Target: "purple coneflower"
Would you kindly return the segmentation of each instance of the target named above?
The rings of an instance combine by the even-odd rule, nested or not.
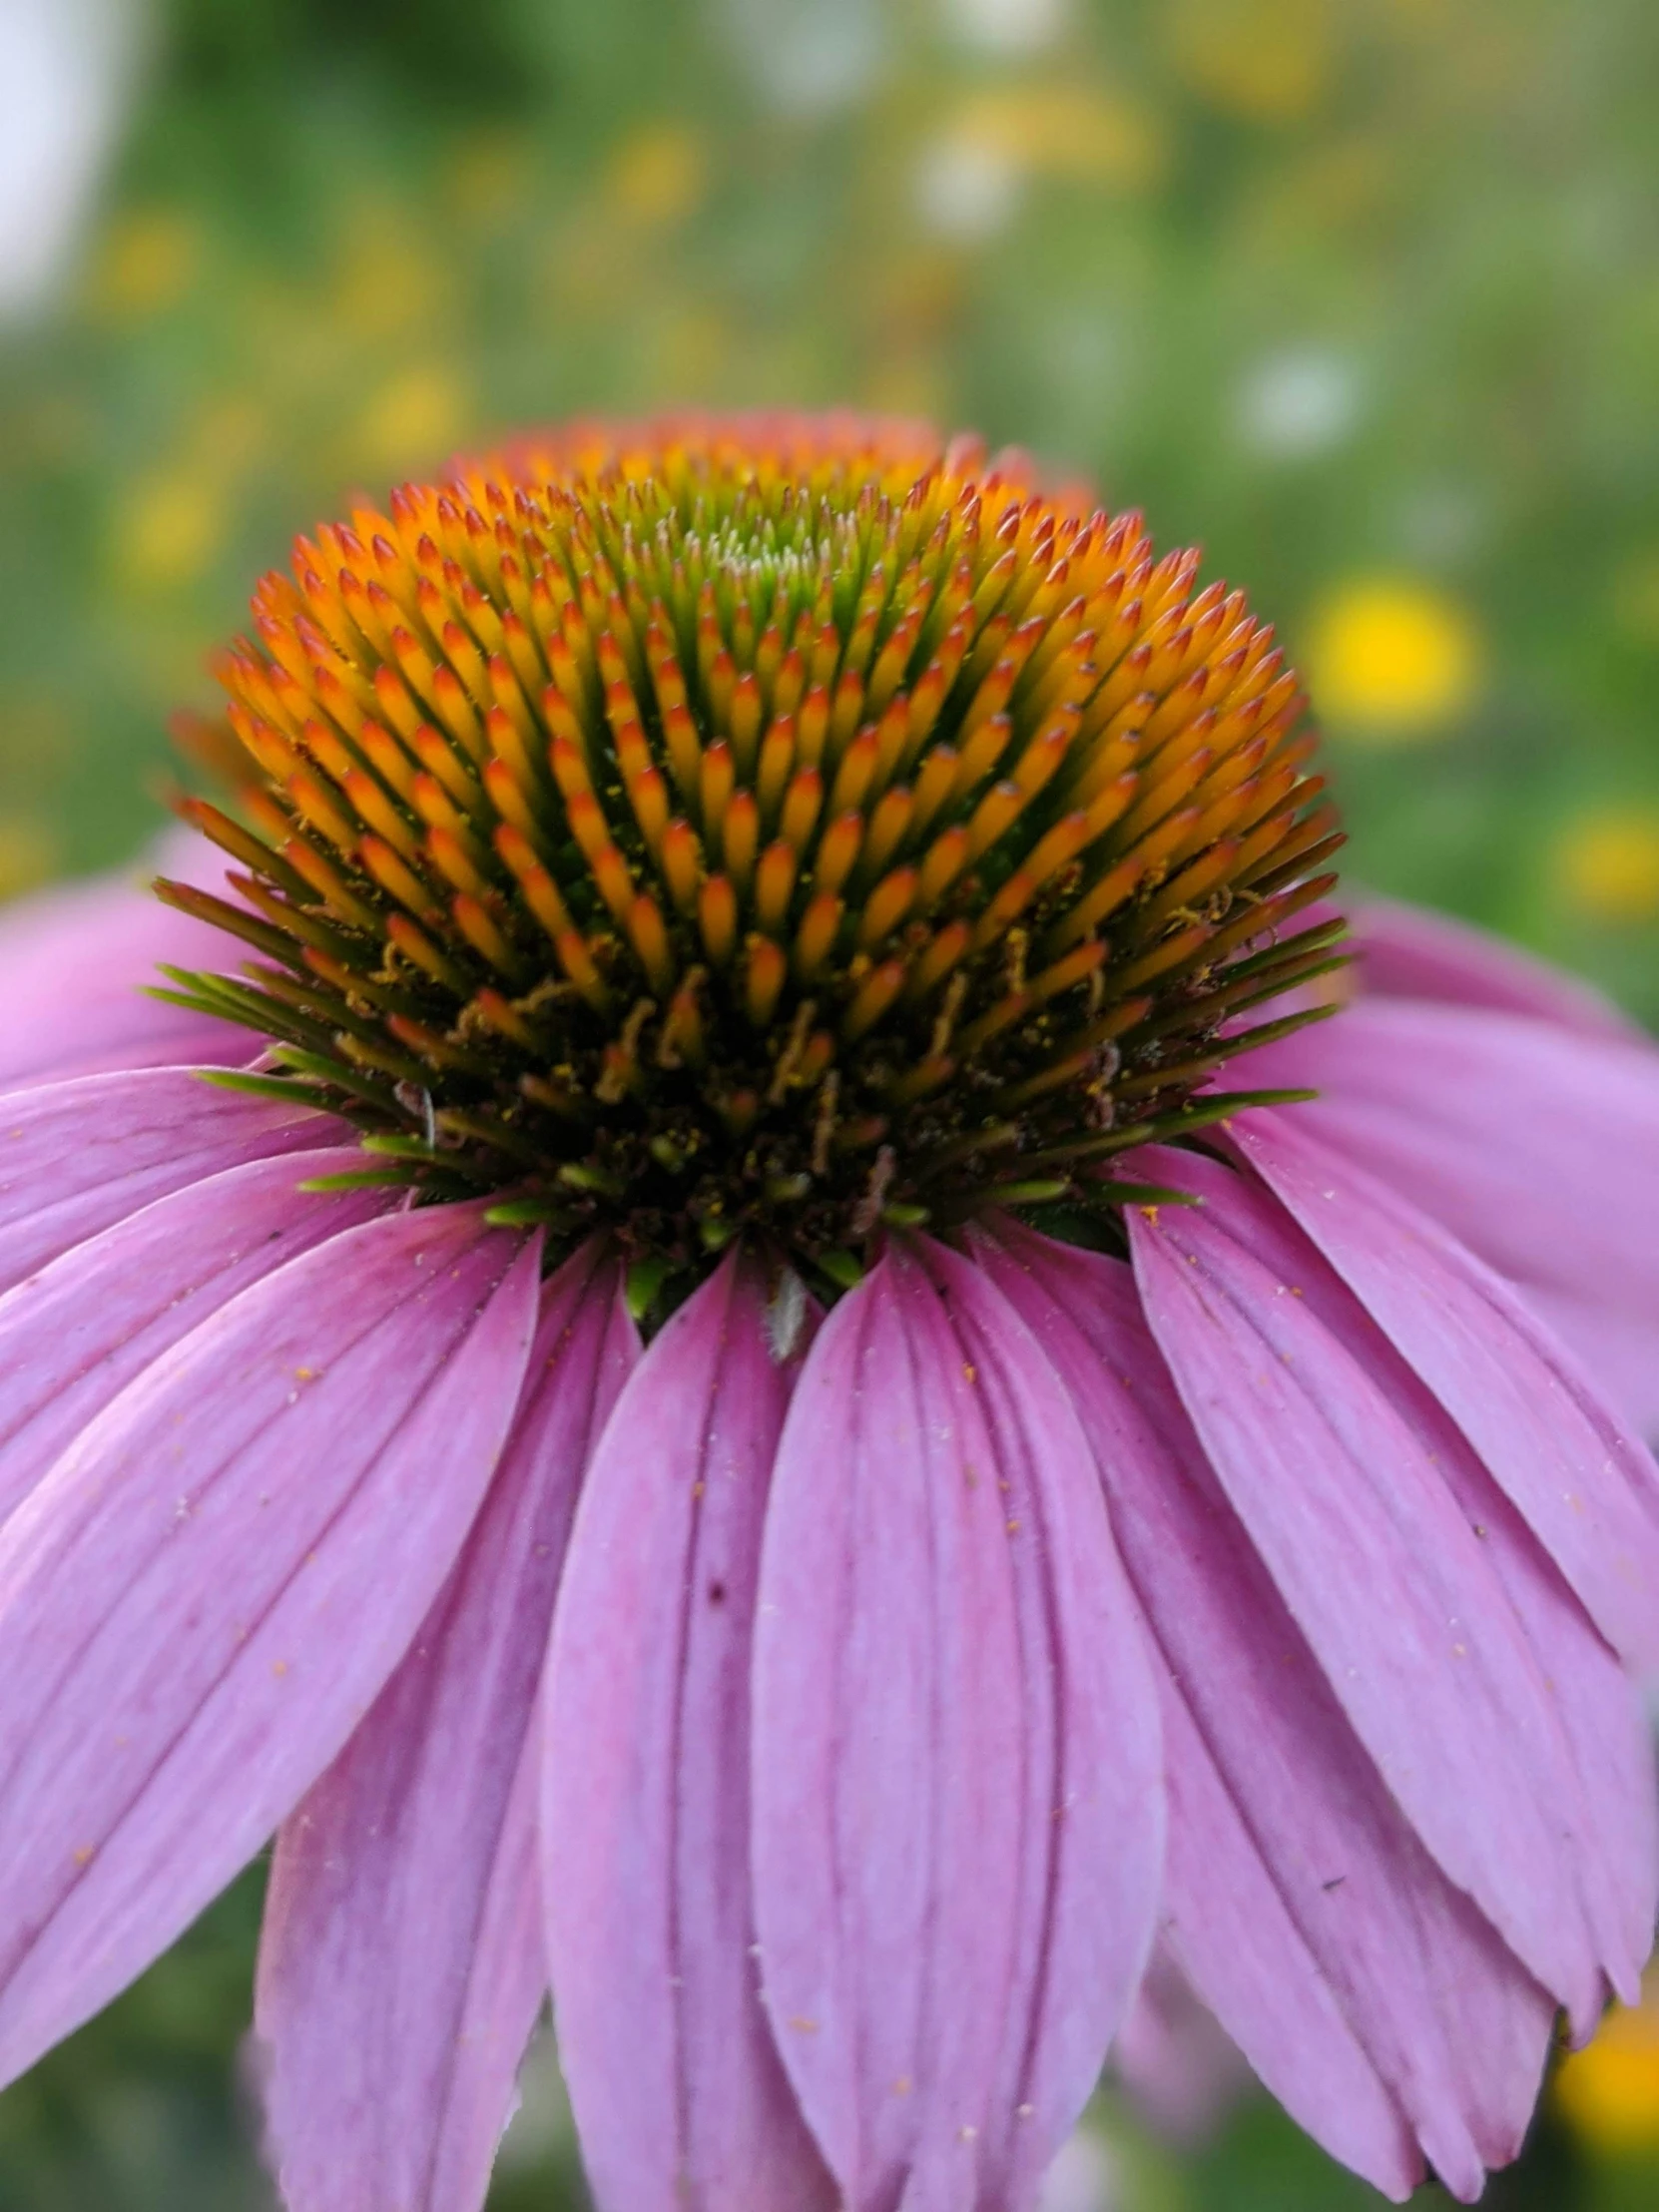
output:
[[[1655,1320],[1635,1201],[1652,1192],[1659,1058],[1569,987],[1405,916],[1375,921],[1372,995],[1337,1014],[1333,850],[1294,678],[1243,603],[1119,519],[1044,493],[1021,459],[839,416],[578,427],[319,531],[256,597],[257,640],[225,656],[234,802],[187,811],[237,865],[164,886],[189,930],[153,1025],[108,994],[125,904],[14,921],[0,971],[45,977],[4,1097],[0,1330],[0,2070],[12,2077],[126,1984],[276,1832],[257,2003],[274,2153],[291,2212],[475,2212],[548,1986],[585,2158],[603,2212],[1020,2212],[1087,2098],[1155,1939],[1303,2125],[1396,2198],[1430,2166],[1464,2199],[1522,2138],[1558,2012],[1581,2037],[1648,1953],[1658,1865],[1649,1750],[1621,1661],[1659,1650],[1659,1481],[1609,1400],[1637,1400]],[[1607,1401],[1541,1316],[1621,1328]],[[1278,1088],[1231,1087],[1245,1052]]]

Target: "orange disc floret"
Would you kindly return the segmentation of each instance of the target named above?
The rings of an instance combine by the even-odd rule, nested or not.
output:
[[[681,416],[536,433],[296,542],[291,576],[268,575],[254,598],[255,634],[220,660],[243,769],[234,814],[195,800],[186,811],[239,861],[238,903],[172,884],[165,895],[239,933],[259,956],[242,975],[181,978],[184,995],[276,1038],[279,1074],[360,1123],[383,1173],[433,1192],[500,1188],[516,1213],[574,1236],[607,1221],[645,1258],[692,1269],[744,1229],[769,1238],[833,1284],[884,1224],[951,1221],[992,1202],[1093,1211],[1126,1195],[1106,1165],[1139,1141],[1187,1135],[1247,1096],[1212,1090],[1225,1060],[1319,1009],[1249,1026],[1249,1012],[1331,965],[1340,921],[1287,929],[1335,880],[1320,869],[1341,838],[1309,763],[1298,682],[1239,592],[1195,587],[1197,553],[1154,554],[1141,522],[1044,488],[1029,459],[861,415]]]

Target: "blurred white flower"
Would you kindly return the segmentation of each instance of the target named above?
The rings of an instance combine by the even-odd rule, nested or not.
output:
[[[1030,52],[1054,42],[1064,28],[1070,12],[1069,0],[940,0],[942,14],[948,29],[965,42],[995,52]]]
[[[1006,227],[1016,211],[1024,181],[1023,167],[1010,150],[974,133],[950,132],[933,141],[922,153],[915,179],[917,208],[924,223],[947,238],[964,241],[987,237]]]
[[[1113,2212],[1118,2198],[1109,2151],[1099,2137],[1080,2129],[1067,2143],[1046,2175],[1038,2203],[1038,2212]]]
[[[1285,458],[1303,458],[1339,445],[1356,428],[1361,410],[1362,392],[1360,375],[1354,362],[1334,350],[1309,347],[1275,352],[1258,361],[1246,374],[1239,394],[1238,413],[1241,432],[1247,443],[1264,453]]]
[[[142,0],[0,0],[0,317],[14,317],[41,306],[63,270],[116,137],[150,12]]]
[[[879,71],[885,52],[885,15],[880,0],[718,0],[718,13],[731,46],[773,105],[801,116],[826,112],[852,102],[869,88]]]

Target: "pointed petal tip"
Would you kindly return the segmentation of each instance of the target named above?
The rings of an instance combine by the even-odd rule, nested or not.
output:
[[[1171,1807],[1170,1861],[1163,1909],[1171,1942],[1191,1979],[1296,2118],[1340,2158],[1397,2200],[1407,2193],[1425,2155],[1467,2196],[1479,2193],[1488,2151],[1498,2155],[1530,2111],[1555,2009],[1486,1923],[1429,1858],[1355,1735],[1219,1486],[1146,1326],[1130,1272],[1122,1263],[1010,1228],[984,1262],[999,1278],[1017,1271],[1038,1337],[1082,1407],[1133,1583],[1164,1654]]]
[[[1265,1187],[1219,1163],[1200,1164],[1214,1203],[1208,1212],[1130,1228],[1148,1322],[1221,1481],[1372,1757],[1449,1879],[1473,1897],[1531,1971],[1575,2011],[1596,2000],[1598,1946],[1583,1886],[1584,1840],[1561,1813],[1585,1804],[1555,1703],[1492,1558],[1456,1501],[1394,1370],[1387,1344]]]

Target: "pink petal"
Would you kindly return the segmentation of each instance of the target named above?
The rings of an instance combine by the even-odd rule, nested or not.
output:
[[[1608,999],[1581,980],[1465,922],[1406,904],[1368,896],[1354,911],[1351,947],[1357,952],[1361,984],[1368,994],[1432,1001],[1532,1016],[1587,1035],[1635,1038],[1642,1033]]]
[[[348,1736],[400,1657],[450,1568],[483,1495],[510,1422],[533,1331],[537,1250],[483,1225],[469,1206],[401,1213],[346,1232],[246,1291],[154,1364],[82,1433],[0,1533],[0,2080],[12,2077],[133,1978],[251,1856]]]
[[[345,1131],[339,1120],[302,1107],[219,1089],[183,1068],[97,1075],[13,1093],[0,1101],[0,1290],[7,1290],[74,1246],[173,1191],[253,1159],[340,1142]]]
[[[588,1246],[545,1287],[526,1390],[499,1472],[451,1576],[397,1671],[342,1753],[285,1823],[277,1844],[262,1945],[257,2019],[270,2051],[266,2098],[285,2202],[292,2212],[353,2212],[382,2205],[403,2212],[473,2212],[483,2202],[496,2147],[510,2112],[518,2066],[546,1991],[535,1840],[536,1769],[530,1726],[569,1525],[590,1449],[639,1354],[616,1263]]]
[[[1351,1007],[1341,1018],[1267,1049],[1253,1063],[1252,1082],[1313,1085],[1322,1096],[1297,1110],[1301,1126],[1401,1192],[1473,1252],[1526,1291],[1604,1311],[1645,1335],[1650,1354],[1642,1394],[1617,1399],[1634,1418],[1659,1410],[1659,1050],[1638,1042],[1570,1033],[1539,1021],[1433,1005],[1379,1001]],[[1604,1386],[1627,1389],[1627,1367],[1621,1363]]]
[[[596,2200],[621,2212],[829,2211],[834,2195],[792,2099],[759,2005],[748,1858],[749,1663],[761,1538],[777,1441],[797,1372],[768,1349],[765,1279],[758,1264],[734,1256],[667,1324],[626,1387],[597,1448],[576,1519],[556,1615],[548,1675],[542,1835],[549,1954],[561,2056]]]
[[[1521,1290],[1526,1304],[1558,1342],[1566,1347],[1608,1404],[1620,1411],[1637,1435],[1659,1447],[1659,1319],[1597,1305],[1591,1298],[1529,1284]]]
[[[26,1494],[69,1442],[143,1369],[242,1290],[321,1241],[384,1211],[392,1194],[381,1190],[307,1194],[296,1187],[302,1178],[361,1167],[362,1155],[353,1147],[251,1162],[191,1184],[72,1249],[0,1299],[0,1523]]]
[[[933,1246],[892,1254],[829,1316],[796,1393],[780,1449],[764,1555],[756,1654],[756,1892],[768,2006],[797,2091],[853,2212],[1021,2212],[1077,2117],[1143,1967],[1157,1899],[1163,1826],[1156,1702],[1140,1623],[1116,1558],[1090,1453],[1074,1414],[1014,1307],[965,1261]]]
[[[1356,2010],[1371,1997],[1365,1983],[1379,1965],[1349,1934],[1365,1909],[1343,1915],[1343,1933],[1327,1935],[1320,1950],[1338,1950],[1345,1935],[1357,1956],[1329,1975],[1284,1893],[1288,1879],[1307,1887],[1312,1870],[1301,1856],[1290,1874],[1285,1839],[1270,1828],[1260,1843],[1247,1820],[1257,1801],[1248,1784],[1236,1796],[1195,1721],[1191,1705],[1171,1678],[1163,1707],[1170,1822],[1162,1940],[1173,1963],[1240,2046],[1264,2084],[1298,2123],[1330,2152],[1395,2201],[1402,2201],[1424,2176],[1424,2161],[1407,2117],[1437,2145],[1453,2178],[1478,2188],[1485,2171],[1456,2098],[1442,2027],[1437,2019],[1418,2037],[1446,2067],[1434,2090],[1408,2079],[1390,2093],[1390,2071],[1402,2071],[1397,2013],[1412,2007],[1426,2013],[1424,1962],[1414,1944],[1398,1976],[1409,1991],[1406,2003],[1375,2008],[1382,2018],[1365,2037],[1351,2026],[1344,2000]],[[1401,1883],[1388,1850],[1362,1828],[1368,1858],[1381,1861],[1385,1913],[1416,1872],[1406,1854]],[[1130,2047],[1128,2080],[1135,2084],[1136,2051]]]
[[[1205,1208],[1130,1214],[1130,1248],[1148,1322],[1220,1481],[1359,1735],[1431,1855],[1577,2020],[1592,2016],[1602,1997],[1577,1888],[1587,1842],[1572,1821],[1580,1805],[1554,1704],[1485,1545],[1455,1500],[1400,1391],[1399,1359],[1362,1313],[1340,1331],[1327,1321],[1351,1297],[1260,1184],[1196,1155],[1148,1155],[1148,1169],[1201,1192]]]
[[[0,916],[0,985],[5,993],[6,1021],[0,1032],[0,1090],[119,1068],[247,1062],[259,1046],[247,1032],[147,996],[144,987],[160,981],[160,964],[219,969],[235,962],[226,934],[168,907],[141,881],[112,876],[53,887],[6,908]],[[171,874],[183,872],[182,859],[207,858],[194,872],[223,884],[223,855],[217,867],[207,841],[194,835],[157,856]]]
[[[1249,2087],[1251,2073],[1240,2051],[1173,1962],[1166,1948],[1156,1953],[1112,2051],[1112,2069],[1140,2113],[1163,2135],[1179,2144],[1197,2144],[1208,2138]],[[1395,2119],[1391,2132],[1398,2136],[1402,2161],[1409,2162],[1410,2144]],[[1360,2054],[1337,2015],[1334,2023],[1349,2053]],[[1180,1725],[1192,1725],[1178,1699],[1173,1701]]]
[[[1446,2190],[1463,2202],[1481,2196],[1486,2170],[1518,2156],[1539,2094],[1556,2018],[1554,2001],[1531,1979],[1466,1898],[1441,1878],[1362,1760],[1329,1700],[1304,1702],[1296,1689],[1269,1691],[1289,1708],[1259,1746],[1204,1737],[1200,1709],[1172,1686],[1166,1705],[1171,1827],[1166,1941],[1176,1961],[1285,2107],[1319,2142],[1398,2202],[1421,2180],[1424,2153]],[[1236,1682],[1232,1730],[1262,1728],[1264,1708]],[[1276,1656],[1265,1650],[1254,1671],[1258,1678]]]
[[[1566,1806],[1578,1841],[1578,1883],[1602,1963],[1615,1988],[1634,2001],[1659,1906],[1659,1848],[1652,1750],[1637,1690],[1536,1537],[1452,1419],[1459,1396],[1479,1405],[1482,1387],[1501,1395],[1510,1373],[1534,1365],[1529,1343],[1506,1343],[1501,1322],[1475,1337],[1463,1360],[1441,1358],[1467,1314],[1431,1303],[1433,1266],[1417,1266],[1424,1248],[1405,1223],[1377,1241],[1379,1220],[1338,1195],[1351,1171],[1341,1162],[1324,1165],[1289,1116],[1254,1116],[1238,1147],[1273,1159],[1314,1209],[1313,1226],[1342,1212],[1368,1257],[1361,1270],[1383,1285],[1383,1306],[1372,1315],[1341,1287],[1290,1213],[1270,1204],[1255,1210],[1252,1229],[1255,1256],[1283,1280],[1294,1281],[1322,1327],[1377,1376],[1478,1539],[1529,1646],[1578,1786]],[[1544,1455],[1561,1417],[1549,1391],[1540,1391],[1523,1419],[1502,1436]],[[1430,1243],[1444,1246],[1457,1288],[1459,1249],[1422,1224]],[[1417,1373],[1400,1356],[1409,1342],[1427,1350]],[[1451,1387],[1443,1402],[1431,1386],[1443,1379]],[[1599,2018],[1599,2002],[1578,2023],[1585,2028]],[[1393,1348],[1378,1343],[1377,1323],[1385,1327]]]
[[[1147,1169],[1203,1195],[1203,1208],[1129,1213],[1131,1248],[1146,1318],[1218,1479],[1390,1791],[1449,1879],[1471,1896],[1535,1976],[1582,2019],[1602,2000],[1576,1880],[1584,1844],[1571,1825],[1578,1797],[1548,1690],[1484,1548],[1392,1394],[1385,1339],[1373,1362],[1326,1327],[1313,1294],[1325,1265],[1304,1242],[1301,1268],[1277,1270],[1257,1256],[1282,1236],[1273,1199],[1242,1175],[1197,1156],[1152,1154]],[[1333,1278],[1318,1303],[1346,1296]]]
[[[1388,2194],[1402,2196],[1421,2172],[1412,2132],[1456,2194],[1478,2194],[1484,2166],[1514,2155],[1534,2099],[1555,2010],[1472,1907],[1438,1872],[1386,1790],[1220,1488],[1147,1332],[1129,1271],[1117,1263],[1007,1227],[983,1258],[998,1280],[1021,1284],[1021,1305],[1077,1406],[1095,1451],[1133,1587],[1166,1658],[1165,1723],[1171,1817],[1164,1938],[1174,1957],[1268,2084],[1309,2131]]]
[[[1610,1642],[1649,1665],[1659,1664],[1659,1475],[1648,1452],[1628,1435],[1521,1300],[1420,1210],[1321,1142],[1299,1106],[1290,1113],[1245,1115],[1235,1125],[1236,1145],[1457,1423]]]

